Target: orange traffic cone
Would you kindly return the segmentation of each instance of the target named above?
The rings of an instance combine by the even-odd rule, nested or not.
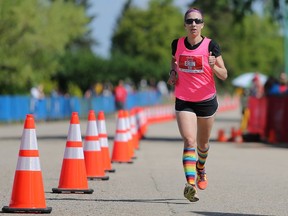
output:
[[[88,180],[94,180],[98,179],[103,180],[108,180],[110,176],[105,176],[105,171],[104,171],[102,155],[97,126],[95,113],[94,110],[90,110],[88,116],[88,120],[85,139],[84,142],[84,156],[87,175]]]
[[[129,157],[133,159],[136,159],[136,156],[134,154],[134,148],[133,139],[131,131],[130,116],[128,110],[124,110],[124,115],[126,126],[126,132],[128,140]]]
[[[34,119],[33,114],[28,114],[25,119],[24,130],[22,136],[21,143],[17,165],[15,173],[13,188],[12,194],[9,206],[4,206],[2,209],[3,212],[8,213],[15,213],[19,212],[24,213],[50,213],[53,209],[50,207],[46,207],[46,204],[44,192],[44,188],[42,178],[42,174],[40,164],[36,134]]]
[[[108,172],[115,172],[115,169],[112,168],[110,153],[108,141],[107,130],[106,128],[105,115],[103,111],[100,111],[98,114],[98,119],[97,123],[99,136],[99,140],[100,142],[102,155],[103,163],[104,170]]]
[[[147,118],[144,108],[142,108],[138,107],[137,110],[137,114],[136,114],[138,126],[138,135],[139,139],[145,138],[144,137],[147,131]]]
[[[243,143],[243,140],[242,131],[240,127],[236,132],[235,142],[238,143]]]
[[[237,137],[237,132],[235,128],[233,126],[231,129],[231,133],[230,131],[231,134],[229,139],[227,140],[230,142],[234,142],[236,137]]]
[[[88,183],[83,151],[81,133],[79,119],[77,112],[73,112],[71,117],[67,140],[64,155],[61,172],[58,188],[52,188],[53,193],[62,193],[66,192],[75,193],[84,193],[91,194],[95,191],[92,189],[88,189]]]
[[[226,142],[227,140],[227,139],[225,135],[225,131],[222,129],[221,128],[218,132],[218,136],[217,141],[220,142]]]
[[[127,134],[126,127],[125,117],[124,110],[119,110],[118,113],[117,121],[116,126],[116,134],[114,138],[114,144],[113,149],[111,162],[127,163],[132,163],[131,158],[129,154],[129,147]]]
[[[139,148],[139,141],[137,129],[136,111],[136,110],[134,107],[132,110],[131,108],[130,115],[131,129],[132,137],[134,148],[134,149],[138,150]]]

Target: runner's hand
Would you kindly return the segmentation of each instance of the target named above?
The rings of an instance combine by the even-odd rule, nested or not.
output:
[[[176,84],[178,78],[177,73],[175,70],[171,70],[170,72],[169,79],[168,78],[167,84],[172,85],[172,86]]]
[[[211,68],[213,68],[216,62],[216,60],[215,56],[213,56],[211,51],[210,51],[208,59],[208,62]]]

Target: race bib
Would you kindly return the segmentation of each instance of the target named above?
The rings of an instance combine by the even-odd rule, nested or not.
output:
[[[202,73],[204,72],[203,67],[203,56],[201,55],[195,55],[191,56],[185,55],[180,55],[179,58],[179,70],[183,72],[194,73]]]

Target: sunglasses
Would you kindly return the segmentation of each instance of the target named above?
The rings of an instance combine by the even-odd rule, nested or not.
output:
[[[185,22],[187,24],[193,24],[194,21],[196,24],[200,24],[203,23],[203,20],[201,19],[195,18],[197,19],[186,19]]]

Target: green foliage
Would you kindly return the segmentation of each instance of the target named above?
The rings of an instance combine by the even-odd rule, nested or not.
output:
[[[182,21],[183,20],[183,16],[179,9],[174,6],[173,5],[171,0],[163,0],[161,1],[151,0],[147,10],[133,7],[133,6],[126,8],[119,21],[112,39],[112,54],[113,62],[115,62],[116,57],[123,56],[126,62],[133,61],[125,64],[130,66],[133,68],[127,67],[126,71],[129,70],[128,75],[136,81],[140,80],[143,77],[148,77],[152,76],[160,79],[165,73],[166,77],[170,67],[169,63],[171,59],[171,44],[172,40],[179,37],[185,33]]]
[[[83,96],[83,94],[81,90],[78,85],[74,84],[76,83],[69,82],[68,84],[68,88],[67,92],[69,92],[72,96],[81,97]]]
[[[112,82],[116,84],[119,79],[124,79],[128,77],[135,83],[138,83],[142,80],[140,79],[144,79],[148,80],[152,78],[159,80],[161,79],[161,74],[165,73],[165,78],[167,78],[167,71],[169,71],[169,65],[166,64],[164,65],[150,61],[146,62],[148,60],[141,56],[136,57],[132,57],[127,55],[123,55],[119,53],[114,53],[113,57],[110,61],[114,64],[110,64],[109,71],[115,75],[110,77]]]
[[[236,75],[238,75],[242,72],[255,71],[259,71],[268,75],[273,75],[276,71],[283,70],[283,38],[279,35],[279,31],[274,31],[280,28],[269,19],[265,18],[260,19],[260,17],[255,15],[251,15],[245,17],[243,21],[243,25],[239,25],[235,26],[234,31],[237,34],[235,38],[239,38],[238,43],[238,49],[234,51],[235,57],[233,62],[235,65]],[[232,59],[229,60],[232,62]]]
[[[86,25],[88,20],[85,14],[85,9],[78,7],[73,3],[63,1],[65,0],[51,2],[47,0],[40,1],[38,0],[23,1],[19,0],[12,0],[10,1],[0,1],[1,14],[0,31],[0,60],[0,93],[25,93],[31,86],[46,80],[50,80],[59,68],[59,57],[64,54],[67,45],[86,31]]]
[[[93,54],[90,47],[93,42],[87,25],[93,17],[87,17],[85,10],[89,7],[88,0],[59,0],[55,1],[47,0],[31,0],[27,1],[15,0],[0,0],[0,94],[11,94],[16,93],[28,94],[32,85],[42,83],[46,94],[57,88],[61,92],[80,96],[95,83],[108,81],[116,84],[119,80],[128,78],[138,85],[141,79],[156,80],[167,79],[171,57],[171,43],[173,39],[186,35],[183,25],[183,12],[173,4],[173,0],[150,0],[148,8],[138,8],[132,5],[132,0],[127,1],[115,27],[112,39],[111,58],[107,60]],[[265,1],[265,10],[263,15],[253,14],[252,4],[260,0],[223,0],[211,1],[191,0],[190,6],[196,6],[203,10],[205,25],[203,35],[212,38],[220,45],[225,63],[229,73],[228,80],[244,72],[251,71],[260,71],[270,76],[284,69],[284,45],[282,31],[277,19],[281,19],[281,11],[279,0]],[[223,92],[232,88],[230,82],[224,82],[216,79],[217,84]]]
[[[196,0],[192,6],[196,6],[203,10],[204,10],[205,24],[205,29],[208,29],[207,36],[215,40],[220,46],[222,51],[222,55],[229,73],[228,79],[231,80],[242,73],[252,71],[258,71],[268,75],[273,74],[277,71],[283,70],[284,59],[283,58],[283,38],[280,33],[281,27],[277,21],[268,18],[272,16],[261,16],[252,12],[252,0],[234,0],[232,1],[228,0],[207,1]]]
[[[82,92],[84,92],[93,85],[97,82],[103,82],[109,80],[113,77],[113,73],[109,73],[110,63],[106,60],[94,56],[90,49],[82,49],[75,52],[67,51],[61,60],[62,69],[57,74],[53,79],[58,80],[58,84],[61,92],[65,92],[69,91],[69,85],[73,84],[77,85]]]

